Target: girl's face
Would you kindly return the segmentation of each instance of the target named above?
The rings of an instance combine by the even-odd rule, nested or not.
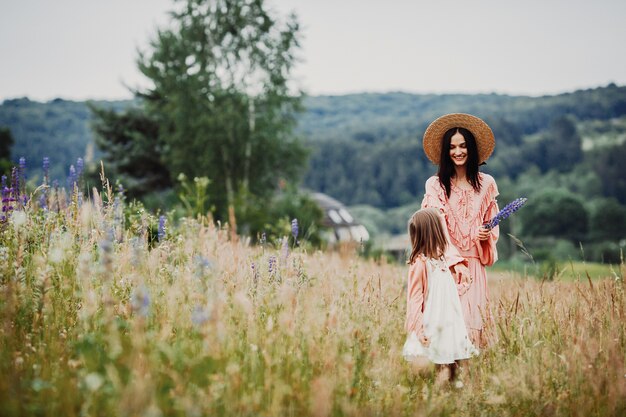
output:
[[[468,156],[468,152],[466,142],[464,136],[460,132],[456,132],[451,138],[449,154],[451,159],[456,166],[464,166],[467,162]]]

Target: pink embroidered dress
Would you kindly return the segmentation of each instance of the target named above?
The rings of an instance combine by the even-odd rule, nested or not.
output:
[[[478,193],[471,189],[466,190],[451,184],[451,191],[449,199],[437,176],[432,176],[426,181],[424,198],[421,205],[422,208],[430,207],[439,209],[444,217],[452,246],[447,250],[451,254],[459,254],[468,261],[472,282],[467,291],[460,295],[460,299],[470,339],[474,345],[483,348],[493,343],[495,336],[492,317],[489,305],[489,298],[485,266],[491,266],[497,259],[496,243],[499,235],[499,226],[492,229],[488,241],[478,241],[478,229],[498,212],[498,206],[496,200],[498,192],[495,180],[489,174],[479,173],[481,184],[481,189]]]

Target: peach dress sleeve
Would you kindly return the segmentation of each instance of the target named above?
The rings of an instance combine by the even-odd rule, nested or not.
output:
[[[425,261],[418,257],[413,263],[409,265],[407,288],[407,309],[405,327],[407,333],[415,332],[418,337],[423,333],[423,315],[425,299],[427,292],[427,281]]]

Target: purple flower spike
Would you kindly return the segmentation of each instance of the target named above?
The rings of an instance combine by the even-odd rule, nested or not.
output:
[[[297,239],[298,234],[299,230],[299,227],[297,218],[294,218],[291,222],[291,229],[294,240]]]
[[[165,229],[166,217],[162,214],[159,218],[158,231],[158,241],[160,242],[164,240],[166,236],[166,227]]]
[[[519,198],[506,205],[503,209],[502,209],[488,222],[483,225],[490,230],[498,225],[503,220],[507,218],[512,214],[521,208],[526,202],[528,198]]]
[[[268,271],[270,275],[271,275],[276,272],[276,257],[274,256],[270,256],[268,262]]]
[[[77,160],[76,167],[76,174],[77,178],[79,178],[81,177],[84,170],[84,162],[82,158],[78,158]]]

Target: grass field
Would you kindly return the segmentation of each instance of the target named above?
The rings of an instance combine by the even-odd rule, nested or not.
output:
[[[550,269],[544,265],[536,265],[529,263],[515,263],[504,261],[498,261],[496,264],[488,269],[497,273],[507,273],[511,276],[519,278],[532,278],[541,280],[548,278],[552,280],[563,281],[575,281],[600,280],[608,278],[624,279],[624,269],[619,265],[604,264],[591,262],[567,261],[557,262],[554,269]]]
[[[0,233],[0,415],[7,416],[233,416],[393,416],[397,415],[544,416],[626,416],[626,338],[624,281],[603,269],[595,279],[544,281],[506,276],[491,280],[490,293],[499,339],[497,345],[466,364],[461,375],[464,389],[436,385],[432,370],[410,368],[400,356],[404,337],[406,267],[361,259],[350,250],[328,253],[269,245],[253,248],[203,219],[183,221],[152,247],[148,243],[147,226],[157,221],[145,212],[122,221],[115,205],[103,204],[96,194],[94,203],[73,201],[63,212],[15,211]]]

